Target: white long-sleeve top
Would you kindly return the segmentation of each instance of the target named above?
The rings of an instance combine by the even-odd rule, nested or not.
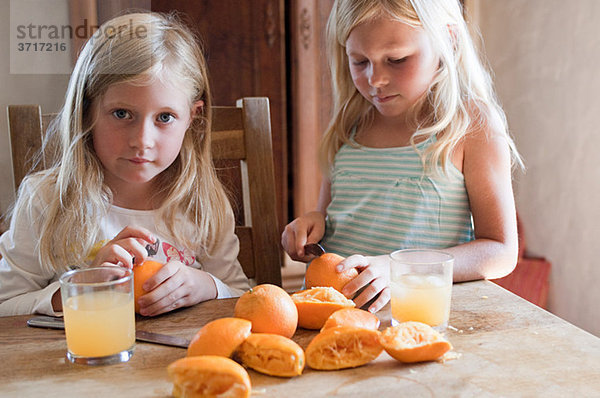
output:
[[[57,271],[44,266],[39,262],[39,227],[43,214],[44,202],[39,198],[32,198],[35,202],[32,213],[25,212],[12,218],[9,230],[0,237],[0,316],[4,316],[37,313],[51,315],[62,315],[53,310],[51,303],[52,296],[59,288],[58,280],[63,271]],[[234,218],[230,216],[230,224],[209,255],[196,253],[176,245],[174,238],[159,234],[154,215],[155,211],[132,210],[111,206],[107,215],[99,221],[100,230],[99,239],[95,246],[96,250],[112,239],[126,226],[141,226],[152,232],[157,239],[154,245],[148,245],[147,249],[152,259],[164,263],[170,260],[179,260],[185,264],[206,271],[213,279],[218,290],[217,298],[237,297],[250,288],[249,283],[238,261],[239,241],[234,232]],[[26,185],[20,194],[29,192]]]

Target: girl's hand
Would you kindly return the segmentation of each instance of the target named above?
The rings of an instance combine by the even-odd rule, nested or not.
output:
[[[341,292],[348,297],[354,296],[360,289],[365,288],[357,297],[353,299],[358,309],[377,296],[377,299],[369,306],[368,310],[373,313],[377,312],[390,300],[391,294],[389,286],[390,276],[390,263],[388,255],[376,256],[353,255],[348,257],[339,264],[336,270],[339,272],[352,268],[356,268],[359,273],[355,278],[346,284]]]
[[[133,268],[134,262],[139,265],[146,259],[147,255],[146,245],[154,243],[155,239],[151,233],[146,228],[131,226],[127,226],[121,231],[110,241],[101,248],[96,255],[91,266],[121,266],[129,268]]]
[[[286,226],[283,232],[281,242],[284,249],[294,261],[309,262],[314,256],[311,255],[307,256],[304,252],[304,246],[308,243],[316,243],[320,241],[324,234],[325,230],[325,217],[322,212],[314,211],[306,214],[296,219]]]
[[[217,289],[213,279],[204,271],[185,265],[179,261],[171,261],[166,264],[141,286],[148,292],[137,300],[140,307],[140,314],[146,316],[155,316],[179,308],[193,305],[206,300],[217,298]]]

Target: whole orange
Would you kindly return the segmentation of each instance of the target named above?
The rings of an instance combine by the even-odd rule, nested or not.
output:
[[[134,288],[134,298],[135,312],[139,313],[139,306],[137,300],[143,295],[147,293],[141,286],[150,278],[160,269],[162,268],[163,264],[152,260],[146,260],[142,264],[133,266]]]
[[[290,338],[295,332],[298,320],[298,312],[296,306],[288,293],[280,287],[270,284],[264,284],[256,286],[243,294],[236,303],[234,310],[234,317],[246,319],[252,322],[252,333],[267,333],[278,334]]]
[[[311,262],[306,271],[305,276],[305,283],[307,288],[316,287],[332,287],[338,291],[341,292],[344,286],[351,280],[355,278],[358,274],[357,270],[354,268],[349,269],[342,272],[337,272],[336,267],[344,258],[334,253],[325,253]]]

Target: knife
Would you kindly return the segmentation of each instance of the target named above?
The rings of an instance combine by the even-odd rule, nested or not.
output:
[[[146,342],[169,346],[184,348],[188,348],[190,341],[187,339],[180,337],[151,332],[140,330],[136,330],[136,340]],[[57,329],[64,329],[64,322],[62,318],[47,316],[38,316],[29,319],[26,324],[31,327],[35,327]]]
[[[306,244],[304,247],[305,254],[311,254],[318,257],[326,253],[324,249],[320,244],[316,243],[312,243],[310,244]]]

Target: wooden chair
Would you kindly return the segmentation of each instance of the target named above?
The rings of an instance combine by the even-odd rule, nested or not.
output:
[[[269,103],[267,98],[243,98],[234,106],[227,107],[217,106],[213,107],[212,152],[216,164],[224,164],[228,166],[217,169],[220,178],[230,194],[232,205],[236,214],[236,233],[240,242],[240,252],[238,258],[246,275],[257,284],[268,283],[282,285],[281,273],[282,255],[279,244],[279,229],[277,220]],[[9,136],[11,144],[15,188],[17,188],[25,175],[32,171],[32,159],[40,149],[43,135],[49,123],[55,115],[42,113],[39,105],[14,105],[8,107]],[[49,159],[42,157],[37,168],[41,169],[49,165]]]

